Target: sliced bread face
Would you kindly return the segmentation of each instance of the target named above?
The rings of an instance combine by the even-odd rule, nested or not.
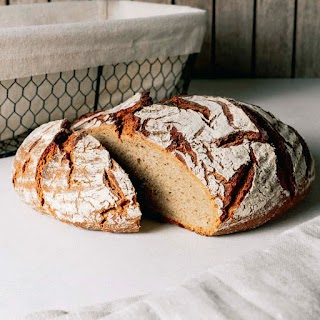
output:
[[[294,205],[306,194],[314,177],[314,165],[309,150],[300,135],[292,128],[284,124],[269,113],[258,107],[220,97],[194,96],[175,97],[157,104],[152,104],[147,94],[137,94],[126,102],[111,110],[103,111],[83,117],[73,124],[72,129],[84,131],[92,135],[104,145],[132,178],[144,207],[159,214],[166,220],[205,235],[224,234],[254,228],[281,214]]]
[[[109,152],[103,147],[99,141],[85,132],[70,132],[70,123],[66,120],[58,120],[43,125],[32,132],[25,140],[17,152],[13,166],[13,181],[14,187],[21,199],[35,209],[67,223],[89,229],[116,232],[139,232],[141,213],[134,188],[128,176],[118,164],[110,156]]]

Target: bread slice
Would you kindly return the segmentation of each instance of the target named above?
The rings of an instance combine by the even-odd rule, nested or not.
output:
[[[116,108],[84,116],[73,124],[72,129],[85,131],[98,139],[129,174],[138,192],[139,202],[150,211],[158,214],[168,221],[204,235],[224,234],[253,228],[281,214],[300,200],[307,192],[314,177],[314,167],[312,158],[306,144],[298,133],[292,128],[282,123],[272,115],[258,107],[220,97],[195,96],[175,97],[154,105],[147,94],[137,94]]]
[[[58,120],[43,125],[33,131],[25,140],[17,152],[13,166],[13,183],[15,189],[23,201],[33,206],[34,209],[54,217],[62,221],[84,228],[114,232],[139,232],[141,213],[140,209],[136,199],[136,194],[132,184],[127,175],[119,165],[110,156],[108,151],[93,137],[84,132],[73,132],[69,131],[70,123],[66,120]]]

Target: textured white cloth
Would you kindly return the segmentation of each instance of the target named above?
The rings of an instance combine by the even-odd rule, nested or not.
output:
[[[97,66],[104,66],[100,83],[99,105],[111,107],[130,97],[135,91],[150,90],[153,97],[160,100],[171,94],[180,79],[184,65],[189,55],[200,51],[205,31],[205,11],[193,8],[126,1],[103,1],[73,1],[11,6],[0,6],[0,95],[2,93],[0,115],[0,141],[15,138],[29,130],[50,120],[56,120],[65,117],[72,121],[79,116],[91,111],[96,98],[95,90],[98,74]]]
[[[200,51],[205,31],[205,11],[182,6],[168,6],[127,1],[108,1],[107,14],[105,2],[97,1],[80,1],[78,2],[62,2],[0,7],[0,42],[1,46],[0,69],[0,80],[5,80],[45,74],[113,64],[121,62],[129,62],[148,58],[184,55]]]
[[[49,311],[41,312],[27,316],[27,320],[40,320],[44,319],[71,320],[79,319],[83,320],[170,319],[289,319],[320,319],[320,215],[318,217],[283,233],[267,249],[250,253],[228,264],[215,267],[198,277],[191,279],[183,284],[152,295],[140,296],[85,308],[70,312],[64,311]]]

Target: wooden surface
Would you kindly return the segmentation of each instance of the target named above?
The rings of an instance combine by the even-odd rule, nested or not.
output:
[[[292,68],[292,62],[294,27],[294,18],[295,0],[257,0],[256,23],[255,74],[259,77],[291,77]]]
[[[207,29],[202,50],[198,57],[195,68],[194,76],[211,78],[218,77],[320,77],[320,0],[137,0],[139,1],[192,6],[207,10]],[[12,4],[50,1],[48,0],[0,0],[0,5],[8,2]]]
[[[231,0],[227,1],[223,0],[216,0],[215,11],[216,9],[215,26],[215,38],[216,38],[214,50],[215,50],[215,68],[216,74],[225,75],[231,75],[235,76],[239,75],[244,76],[251,76],[252,46],[253,20],[254,18],[254,0],[244,0],[240,1],[236,0]]]
[[[172,4],[172,1],[170,0],[130,0],[133,1],[146,2],[155,3],[170,4]]]
[[[298,45],[296,46],[295,75],[297,77],[320,77],[320,0],[299,0],[298,5],[297,28],[296,42]]]
[[[205,75],[209,77],[247,76],[254,77],[320,77],[320,0],[177,0],[172,3],[203,8],[208,11],[208,30],[203,48],[196,66],[196,75]]]
[[[212,43],[213,37],[213,16],[212,12],[214,11],[214,1],[192,0],[175,0],[175,4],[178,5],[191,6],[206,10],[207,12],[207,29],[204,40],[201,53],[199,55],[195,67],[197,77],[209,74],[207,73],[212,73],[213,59],[214,54],[212,50],[213,46],[213,41]]]
[[[38,3],[40,3],[49,2],[46,0],[9,0],[9,1],[11,5],[22,4]]]

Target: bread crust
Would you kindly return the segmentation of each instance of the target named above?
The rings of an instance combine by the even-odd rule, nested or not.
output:
[[[82,119],[74,124],[75,130],[80,128],[92,133],[97,133],[107,126],[112,126],[121,139],[125,136],[131,139],[142,139],[166,153],[170,153],[193,175],[200,181],[212,197],[217,225],[209,232],[167,217],[166,220],[205,235],[222,234],[241,231],[256,227],[277,216],[282,214],[302,199],[309,189],[315,175],[312,157],[302,137],[292,128],[284,124],[269,113],[258,107],[230,99],[217,97],[195,96],[174,97],[159,104],[145,104],[136,97],[114,110],[110,110]]]
[[[270,211],[263,214],[258,214],[251,216],[246,219],[227,219],[222,224],[220,219],[217,219],[215,228],[208,232],[207,229],[186,224],[178,220],[171,219],[163,215],[158,211],[159,217],[162,221],[170,223],[205,236],[227,235],[233,233],[240,232],[256,228],[275,218],[279,217],[298,204],[303,199],[304,199],[311,189],[311,185],[309,181],[306,186],[302,188],[303,192],[297,195],[292,199],[287,198],[285,202],[275,207]],[[139,141],[143,140],[148,145],[167,155],[171,153],[156,145],[155,145],[149,140],[139,133],[133,133],[130,139]],[[185,168],[185,163],[177,158],[172,159],[180,166]],[[97,127],[90,130],[90,132],[94,135],[102,131]],[[208,193],[208,197],[210,197],[210,193],[208,189],[204,187],[205,191]],[[216,207],[215,203],[212,200],[212,208]],[[199,180],[194,174],[194,179],[199,182]],[[152,205],[148,208],[153,211]],[[107,125],[110,127],[114,127],[114,125]]]
[[[65,120],[59,120],[41,126],[32,132],[19,149],[16,155],[13,166],[13,184],[16,191],[24,202],[30,205],[36,210],[49,215],[63,222],[88,229],[115,232],[139,232],[141,214],[139,206],[136,200],[136,193],[128,176],[96,139],[84,132],[71,132],[69,128],[70,124]]]
[[[221,224],[217,231],[216,231],[215,235],[221,235],[244,231],[256,228],[262,225],[271,220],[281,216],[289,210],[295,206],[302,200],[304,199],[311,189],[311,185],[300,194],[296,195],[292,200],[288,200],[283,204],[275,207],[270,211],[263,215],[257,215],[246,220],[240,219],[237,220],[233,219],[232,223],[228,225]]]

